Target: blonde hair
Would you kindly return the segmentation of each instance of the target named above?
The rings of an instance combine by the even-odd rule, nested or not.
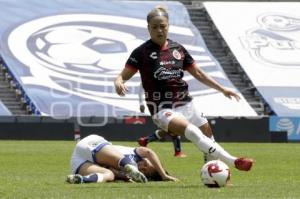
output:
[[[147,22],[149,23],[152,18],[158,16],[163,16],[167,18],[169,21],[169,15],[168,17],[167,9],[164,7],[160,5],[158,6],[157,6],[148,13],[147,18]]]

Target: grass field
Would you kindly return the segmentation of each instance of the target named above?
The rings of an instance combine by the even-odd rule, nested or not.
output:
[[[199,171],[203,163],[202,154],[190,143],[183,143],[183,149],[189,157],[183,158],[177,158],[173,157],[173,151],[171,143],[167,142],[163,143],[151,143],[150,147],[154,149],[159,155],[166,169],[172,174],[180,179],[180,182],[152,182],[145,184],[117,182],[102,184],[94,184],[72,185],[65,183],[65,178],[69,172],[69,160],[74,146],[74,142],[68,141],[0,141],[0,198],[26,198],[30,199],[35,198],[51,198],[55,199],[66,198],[84,198],[88,199],[92,198],[111,199],[184,199],[202,198],[227,199],[240,198],[258,198],[267,199],[284,198],[289,199],[296,198],[300,198],[300,144],[230,143],[221,143],[221,145],[233,154],[239,156],[245,155],[255,159],[256,163],[252,171],[248,172],[241,172],[231,167],[233,187],[217,188],[207,188],[201,184],[199,175]],[[135,147],[136,143],[123,142],[113,142],[116,144],[121,144]]]

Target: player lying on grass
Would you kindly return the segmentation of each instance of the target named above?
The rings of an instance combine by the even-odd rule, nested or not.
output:
[[[68,175],[66,181],[72,184],[110,182],[119,179],[127,181],[141,182],[145,183],[149,180],[177,181],[178,179],[169,175],[163,168],[158,156],[153,150],[145,147],[138,147],[136,148],[123,146],[113,145],[104,138],[98,135],[89,135],[77,143],[71,158],[71,163],[72,175]]]

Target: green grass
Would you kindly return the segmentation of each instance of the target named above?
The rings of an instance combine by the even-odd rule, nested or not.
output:
[[[289,199],[296,198],[300,198],[300,144],[232,143],[221,143],[221,145],[231,153],[238,156],[248,156],[254,158],[256,162],[252,171],[248,172],[241,172],[231,167],[233,187],[218,188],[210,189],[202,185],[199,175],[199,171],[203,163],[203,158],[201,153],[190,143],[183,143],[183,150],[189,156],[185,158],[177,158],[173,157],[173,151],[171,143],[151,143],[150,147],[154,149],[159,155],[165,168],[172,174],[182,180],[178,183],[170,182],[152,182],[145,184],[116,182],[112,183],[98,184],[71,185],[64,182],[66,175],[70,173],[69,160],[74,146],[74,142],[60,141],[0,141],[0,198],[42,198],[40,199],[49,198],[57,199],[64,198],[74,198],[131,199],[179,199],[183,198],[187,199],[200,198],[228,199],[239,198],[260,198],[265,199],[284,198]],[[123,142],[113,142],[119,144],[135,146],[137,143]]]

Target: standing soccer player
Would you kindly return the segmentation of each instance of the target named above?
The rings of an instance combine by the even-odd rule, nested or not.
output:
[[[195,144],[197,148],[205,154],[207,158],[218,158],[230,165],[236,167],[237,169],[247,171],[251,169],[253,163],[253,159],[243,158],[238,158],[230,154],[226,151],[214,140],[210,126],[206,118],[203,117],[201,112],[194,105],[188,90],[188,84],[183,80],[184,70],[188,71],[191,75],[204,84],[221,92],[227,97],[239,100],[240,98],[237,94],[227,89],[219,84],[200,69],[186,49],[178,43],[168,38],[169,22],[169,17],[167,11],[161,7],[156,7],[147,14],[148,30],[151,38],[135,49],[131,54],[126,63],[125,67],[115,80],[115,87],[116,91],[120,96],[124,96],[128,90],[124,82],[128,80],[138,71],[140,72],[146,100],[148,108],[152,116],[154,123],[161,129],[175,135],[185,136],[189,140]]]

